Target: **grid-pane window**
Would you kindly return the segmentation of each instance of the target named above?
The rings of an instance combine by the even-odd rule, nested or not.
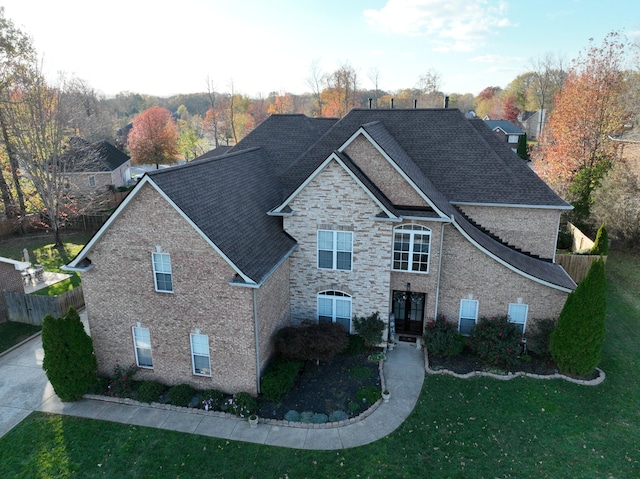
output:
[[[393,250],[393,262],[392,266],[393,270],[428,273],[429,267],[429,261],[431,232],[428,228],[418,225],[403,225],[394,229]]]
[[[211,374],[208,335],[196,334],[190,334],[191,344],[193,368],[193,373],[196,375],[210,376]]]
[[[152,258],[154,277],[155,289],[159,292],[173,292],[171,266],[170,255],[166,253],[152,253]]]
[[[133,340],[137,366],[145,368],[152,368],[153,364],[151,352],[150,333],[148,328],[138,327],[133,327]]]
[[[528,305],[524,304],[513,304],[509,304],[508,313],[508,318],[510,322],[514,323],[519,330],[522,335],[525,331],[528,309]]]
[[[353,241],[353,233],[344,231],[319,230],[317,235],[318,257],[318,267],[324,269],[333,269],[350,271],[352,267]]]
[[[351,298],[348,294],[337,291],[325,291],[318,294],[318,322],[335,322],[342,325],[348,332],[351,332]]]
[[[469,335],[472,329],[475,325],[477,321],[478,311],[478,300],[462,299],[460,305],[459,326],[459,330],[460,334],[465,335]]]

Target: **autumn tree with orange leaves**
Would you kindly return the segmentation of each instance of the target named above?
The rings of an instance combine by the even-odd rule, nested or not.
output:
[[[580,226],[585,226],[590,213],[592,194],[617,157],[618,144],[609,138],[622,131],[628,114],[622,101],[624,90],[624,72],[622,67],[625,45],[619,33],[613,32],[608,34],[601,46],[592,45],[574,61],[568,72],[563,88],[555,97],[555,106],[534,155],[534,168],[543,179],[574,206],[570,219]]]
[[[170,111],[165,108],[154,106],[144,111],[134,119],[132,129],[128,137],[127,145],[134,164],[155,164],[157,169],[161,164],[172,164],[178,159],[178,130],[177,125]]]

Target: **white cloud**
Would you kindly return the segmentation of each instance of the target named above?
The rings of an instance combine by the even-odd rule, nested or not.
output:
[[[364,11],[365,20],[372,28],[390,33],[414,37],[425,37],[434,44],[434,49],[441,51],[472,51],[482,46],[486,38],[494,34],[498,28],[504,28],[512,25],[506,14],[506,4],[501,1],[475,0],[449,0],[445,2],[441,0],[388,0],[387,4],[379,10],[369,9]]]

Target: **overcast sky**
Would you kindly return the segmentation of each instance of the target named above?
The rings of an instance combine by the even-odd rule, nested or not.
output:
[[[152,0],[2,0],[6,17],[31,36],[51,80],[61,71],[81,78],[108,97],[122,91],[162,95],[205,91],[207,76],[212,79],[218,91],[228,91],[232,79],[237,93],[267,96],[271,91],[309,92],[310,64],[315,60],[323,71],[331,72],[347,62],[357,70],[361,89],[374,87],[369,79],[372,69],[379,70],[379,88],[387,91],[417,86],[419,76],[432,69],[440,75],[444,93],[477,93],[488,86],[504,87],[519,74],[530,70],[531,60],[552,52],[569,62],[593,40],[599,45],[610,30],[622,31],[633,40],[640,31],[640,0],[509,0],[182,0],[178,1]]]

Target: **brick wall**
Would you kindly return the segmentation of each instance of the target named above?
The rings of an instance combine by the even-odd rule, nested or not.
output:
[[[426,202],[422,198],[414,189],[409,186],[404,178],[400,175],[367,139],[360,135],[344,150],[384,194],[396,205],[427,206]]]
[[[478,206],[460,205],[461,210],[476,222],[502,239],[519,248],[523,251],[532,253],[545,258],[554,258],[559,222],[561,211],[556,209],[524,208],[485,206]]]
[[[284,219],[284,228],[299,243],[291,258],[290,294],[291,298],[291,314],[294,321],[315,320],[317,312],[317,293],[324,290],[339,290],[352,296],[352,315],[364,316],[377,311],[386,319],[389,309],[390,264],[392,241],[392,223],[373,220],[380,209],[358,184],[335,162],[331,162],[291,203],[294,215]],[[352,271],[317,269],[317,233],[319,229],[347,230],[354,232]]]
[[[232,393],[240,391],[256,392],[256,370],[253,301],[253,289],[228,285],[235,272],[191,226],[149,185],[145,185],[135,198],[119,216],[88,255],[95,267],[82,276],[90,326],[101,373],[111,373],[115,364],[126,365],[134,363],[135,358],[131,328],[139,322],[150,330],[154,368],[142,370],[138,377],[159,380],[168,384],[188,383],[201,388],[216,388]],[[150,254],[156,250],[156,244],[171,255],[174,293],[155,292]],[[212,377],[195,376],[192,371],[190,336],[197,329],[209,336]]]
[[[518,298],[522,298],[522,303],[529,305],[527,329],[533,319],[557,317],[568,294],[540,284],[528,279],[493,260],[470,243],[450,224],[445,227],[442,272],[438,310],[450,320],[457,322],[461,299],[467,299],[470,295],[479,302],[479,317],[485,316],[506,315],[509,303],[517,303]]]

